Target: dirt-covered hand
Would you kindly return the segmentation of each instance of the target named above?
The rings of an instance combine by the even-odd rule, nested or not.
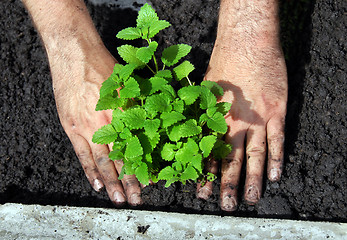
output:
[[[103,81],[109,77],[112,72],[116,61],[105,47],[92,22],[83,1],[75,0],[41,2],[30,0],[25,0],[24,2],[30,13],[37,28],[41,35],[48,57],[51,70],[55,98],[60,121],[72,144],[88,179],[93,188],[98,191],[105,186],[110,199],[116,204],[121,204],[127,202],[131,205],[137,205],[141,203],[141,191],[139,183],[134,176],[125,176],[121,182],[118,178],[123,163],[119,161],[114,162],[109,159],[110,146],[94,144],[92,140],[93,133],[102,126],[111,122],[112,117],[110,111],[95,112],[95,107],[99,98],[99,91]]]
[[[279,40],[278,21],[276,11],[277,6],[270,6],[258,3],[260,9],[266,9],[268,15],[259,17],[261,11],[253,13],[248,9],[253,3],[233,1],[238,10],[232,11],[226,1],[222,1],[217,38],[206,74],[204,79],[215,81],[223,87],[225,94],[220,100],[233,103],[230,112],[226,117],[229,129],[225,140],[232,145],[233,149],[230,155],[222,161],[221,198],[221,209],[232,212],[237,206],[237,197],[243,160],[246,159],[246,177],[244,189],[244,198],[247,203],[252,205],[258,202],[262,192],[263,172],[267,153],[268,153],[267,176],[270,181],[277,181],[281,177],[284,148],[284,125],[286,112],[287,94],[287,76],[285,63]],[[200,189],[198,196],[206,199],[211,192],[212,184],[206,184],[206,186]],[[239,17],[237,22],[230,19],[230,15]],[[248,15],[240,15],[240,11],[247,9]],[[218,171],[215,163],[210,170],[214,172]],[[254,17],[257,22],[256,24],[249,23]],[[223,7],[229,9],[223,11]],[[257,27],[262,27],[258,31]]]

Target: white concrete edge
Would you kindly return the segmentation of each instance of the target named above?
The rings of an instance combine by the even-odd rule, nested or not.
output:
[[[252,218],[230,217],[225,217],[205,215],[142,211],[138,210],[125,210],[94,208],[85,208],[54,206],[28,205],[6,203],[8,204],[0,205],[0,239],[4,240],[15,239],[118,239],[163,239],[167,240],[188,239],[316,239],[347,239],[347,223],[318,222]]]

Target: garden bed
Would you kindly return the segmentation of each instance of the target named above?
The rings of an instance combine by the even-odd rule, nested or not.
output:
[[[346,145],[347,141],[346,114],[347,71],[346,66],[347,2],[343,0],[331,1],[283,1],[281,11],[282,40],[287,62],[289,81],[289,96],[286,133],[286,147],[284,175],[279,183],[264,182],[265,186],[263,197],[256,206],[248,206],[242,202],[236,212],[230,215],[241,216],[339,221],[347,222],[347,177],[347,156]],[[44,50],[25,10],[19,0],[0,2],[0,40],[1,92],[0,105],[1,109],[0,120],[0,204],[8,202],[114,208],[106,193],[95,193],[90,186],[70,143],[59,122],[55,106],[48,64]],[[165,31],[158,39],[159,43],[167,44],[186,43],[194,47],[189,59],[198,68],[193,78],[201,80],[207,66],[215,38],[219,1],[152,0],[153,5],[157,10],[160,18],[168,20],[173,26]],[[176,184],[165,189],[162,183],[143,189],[144,209],[193,213],[203,213],[225,215],[219,208],[219,185],[217,180],[212,197],[207,201],[196,199],[194,184]],[[137,13],[130,9],[118,9],[116,2],[110,6],[102,5],[88,5],[97,28],[109,50],[115,55],[118,44],[115,35],[120,29],[134,25]]]

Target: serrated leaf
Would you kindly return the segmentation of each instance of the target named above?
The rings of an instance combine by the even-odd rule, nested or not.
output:
[[[223,116],[227,114],[230,111],[231,107],[232,104],[227,102],[220,102],[216,104],[217,108],[217,111],[221,113],[222,113]]]
[[[206,110],[206,113],[208,117],[212,117],[217,111],[218,110],[217,106],[213,106],[215,107],[211,107]]]
[[[176,111],[180,113],[183,113],[184,109],[184,104],[183,100],[180,100],[176,99],[175,102],[172,103],[173,109]]]
[[[117,78],[116,74],[112,74],[108,79],[103,82],[101,87],[100,90],[100,98],[101,98],[109,94],[112,95],[115,90],[120,87],[120,85],[117,81],[118,76]]]
[[[113,96],[113,94],[108,94],[104,96],[99,98],[98,102],[95,109],[97,111],[103,110],[114,109],[118,107],[119,107],[120,103],[121,100],[118,99]]]
[[[149,28],[148,37],[148,38],[152,38],[160,31],[170,26],[170,23],[164,20],[156,20],[158,21],[153,21],[150,26]]]
[[[144,106],[147,112],[167,112],[171,111],[172,107],[170,103],[170,101],[169,97],[162,93],[158,94],[157,94],[147,97],[147,99]]]
[[[184,144],[182,148],[181,148],[176,152],[175,159],[180,162],[184,165],[192,161],[193,158],[200,158],[201,160],[201,156],[202,155],[198,154],[199,148],[195,141],[193,139],[189,138],[188,139],[187,143]]]
[[[158,177],[158,179],[163,180],[168,180],[173,179],[176,174],[176,171],[170,166],[168,166],[164,168],[159,172]]]
[[[122,80],[122,82],[126,81],[130,76],[136,68],[137,67],[136,64],[127,64],[120,70],[119,75],[119,76]]]
[[[147,3],[142,7],[138,13],[138,16],[136,20],[137,24],[137,28],[144,28],[149,27],[152,22],[156,21],[160,20],[159,19],[154,9]]]
[[[143,67],[146,64],[144,63],[136,57],[136,53],[138,49],[138,48],[135,47],[130,45],[123,45],[117,48],[118,53],[124,61],[130,64],[134,64],[139,68]]]
[[[162,121],[162,127],[165,128],[166,128],[182,120],[186,119],[186,117],[182,114],[178,112],[173,111],[171,112],[166,112],[162,113],[160,117]]]
[[[179,179],[178,177],[174,177],[174,178],[167,180],[167,183],[166,181],[165,187],[167,188],[173,183],[180,180]]]
[[[130,128],[124,128],[122,132],[120,134],[119,132],[119,137],[122,139],[126,140],[132,137],[133,137],[133,135],[129,129]]]
[[[146,163],[143,162],[142,161],[136,169],[135,172],[136,177],[141,184],[148,185],[149,183],[149,178],[148,167]]]
[[[121,118],[122,120],[129,129],[140,129],[144,127],[144,125],[146,118],[146,112],[144,109],[140,108],[133,108],[126,111],[124,111]]]
[[[181,175],[180,178],[181,181],[193,180],[195,181],[199,176],[195,169],[191,166],[188,166]]]
[[[149,93],[149,95],[150,95],[162,89],[163,89],[163,88],[168,82],[163,78],[157,77],[153,77],[149,79],[150,85],[151,85],[151,89]]]
[[[199,144],[200,150],[201,148],[202,153],[205,158],[209,156],[212,150],[217,139],[217,137],[212,135],[210,135],[202,138]]]
[[[169,97],[170,101],[173,101],[176,97],[176,92],[172,86],[168,84],[164,85],[161,88],[161,92]]]
[[[101,144],[109,144],[117,139],[118,135],[116,131],[113,127],[112,124],[108,124],[103,126],[94,133],[92,140],[94,143]]]
[[[188,76],[195,68],[189,61],[185,61],[173,69],[174,72],[177,80],[179,81],[183,79],[184,78],[188,77]]]
[[[216,112],[213,116],[213,117],[208,119],[207,122],[207,126],[212,130],[219,133],[225,134],[227,131],[227,124],[225,120],[223,115],[219,112]]]
[[[116,36],[117,38],[125,40],[132,40],[136,39],[141,38],[141,33],[140,29],[132,27],[128,27],[118,32],[118,34]]]
[[[121,98],[134,98],[140,96],[140,89],[139,85],[135,79],[131,77],[124,83],[124,86],[121,90],[120,88],[119,94]]]
[[[223,141],[218,139],[216,142],[214,147],[212,151],[214,159],[219,160],[224,159],[232,150],[232,146],[229,144],[227,144]]]
[[[190,105],[194,103],[200,95],[201,91],[201,87],[199,86],[188,86],[181,88],[178,92],[178,96],[184,101],[186,105]]]
[[[137,135],[141,144],[141,145],[143,149],[144,155],[152,153],[153,151],[152,145],[148,136],[143,133],[141,133]]]
[[[199,120],[199,124],[203,122],[206,122],[209,118],[209,116],[205,113],[204,113],[200,116]]]
[[[181,138],[181,134],[180,130],[181,126],[180,124],[178,125],[176,125],[168,127],[167,132],[167,134],[170,140],[174,142],[176,142],[180,140]]]
[[[112,119],[111,123],[117,132],[122,132],[124,128],[124,124],[122,120],[121,119],[122,111],[119,109],[115,109],[112,113]]]
[[[148,63],[152,58],[153,55],[157,48],[158,44],[157,42],[153,41],[148,45],[150,46],[146,47],[142,47],[138,49],[136,53],[136,57],[144,63]]]
[[[200,108],[202,109],[206,109],[214,107],[217,103],[217,100],[215,96],[209,89],[205,87],[201,87],[201,93],[200,97],[201,101],[200,102]]]
[[[177,149],[176,145],[169,143],[165,143],[165,145],[164,145],[162,150],[161,151],[161,156],[164,160],[168,161],[172,161],[174,159],[176,150]]]
[[[146,135],[150,138],[156,137],[155,136],[159,128],[160,124],[160,120],[158,119],[152,119],[154,120],[146,119],[144,123],[144,128]]]
[[[135,137],[130,138],[127,143],[125,152],[124,156],[127,158],[134,158],[142,155],[143,153],[143,149],[137,136],[133,136]]]
[[[185,123],[181,125],[180,130],[181,137],[189,137],[200,134],[202,132],[202,128],[199,126],[197,126],[197,124],[196,120],[192,119],[189,120],[185,122]]]
[[[173,45],[167,48],[163,51],[161,59],[162,61],[166,66],[170,67],[177,63],[180,59],[184,57],[190,52],[191,48],[189,45],[183,44],[179,44],[177,45]]]
[[[202,174],[203,169],[203,165],[202,156],[201,154],[198,154],[194,156],[191,160],[191,165],[200,173],[198,174]]]
[[[121,70],[124,66],[122,64],[116,63],[113,69],[113,74],[119,75],[119,74]]]
[[[222,96],[224,93],[223,88],[218,84],[215,82],[206,80],[201,82],[201,86],[205,86],[206,87],[217,97]]]
[[[124,156],[121,150],[119,149],[115,149],[109,153],[109,158],[114,161],[121,160],[122,160]]]
[[[164,78],[168,80],[171,80],[172,79],[172,75],[170,70],[162,70],[158,71],[155,75],[155,77],[159,77]]]
[[[153,150],[155,147],[156,147],[160,140],[160,134],[157,132],[156,132],[153,138],[148,138],[150,143],[152,147]]]

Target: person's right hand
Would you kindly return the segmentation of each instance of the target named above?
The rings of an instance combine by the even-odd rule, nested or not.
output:
[[[135,176],[124,176],[123,181],[118,180],[118,173],[120,173],[122,166],[122,161],[117,161],[113,162],[108,156],[110,150],[109,146],[92,143],[92,139],[93,133],[102,126],[111,122],[112,118],[112,110],[95,112],[95,107],[99,97],[99,92],[102,82],[110,76],[116,61],[101,43],[96,46],[90,46],[80,41],[67,43],[75,45],[68,54],[64,51],[52,53],[48,51],[53,81],[54,93],[58,112],[61,123],[73,146],[88,179],[93,188],[98,192],[104,185],[110,198],[115,204],[121,204],[127,201],[131,205],[137,205],[141,203],[141,191],[139,183]]]
[[[141,190],[140,185],[135,176],[125,176],[121,181],[117,179],[122,167],[122,161],[112,162],[108,156],[110,150],[109,146],[93,144],[92,139],[93,133],[102,126],[111,122],[112,116],[110,111],[95,112],[95,108],[99,97],[99,91],[103,81],[107,79],[111,74],[116,61],[105,47],[95,28],[83,1],[76,0],[46,1],[22,0],[29,11],[37,29],[41,36],[47,53],[51,70],[55,98],[60,121],[72,144],[88,179],[93,188],[98,191],[105,186],[111,201],[118,205],[127,202],[131,205],[141,204]]]

